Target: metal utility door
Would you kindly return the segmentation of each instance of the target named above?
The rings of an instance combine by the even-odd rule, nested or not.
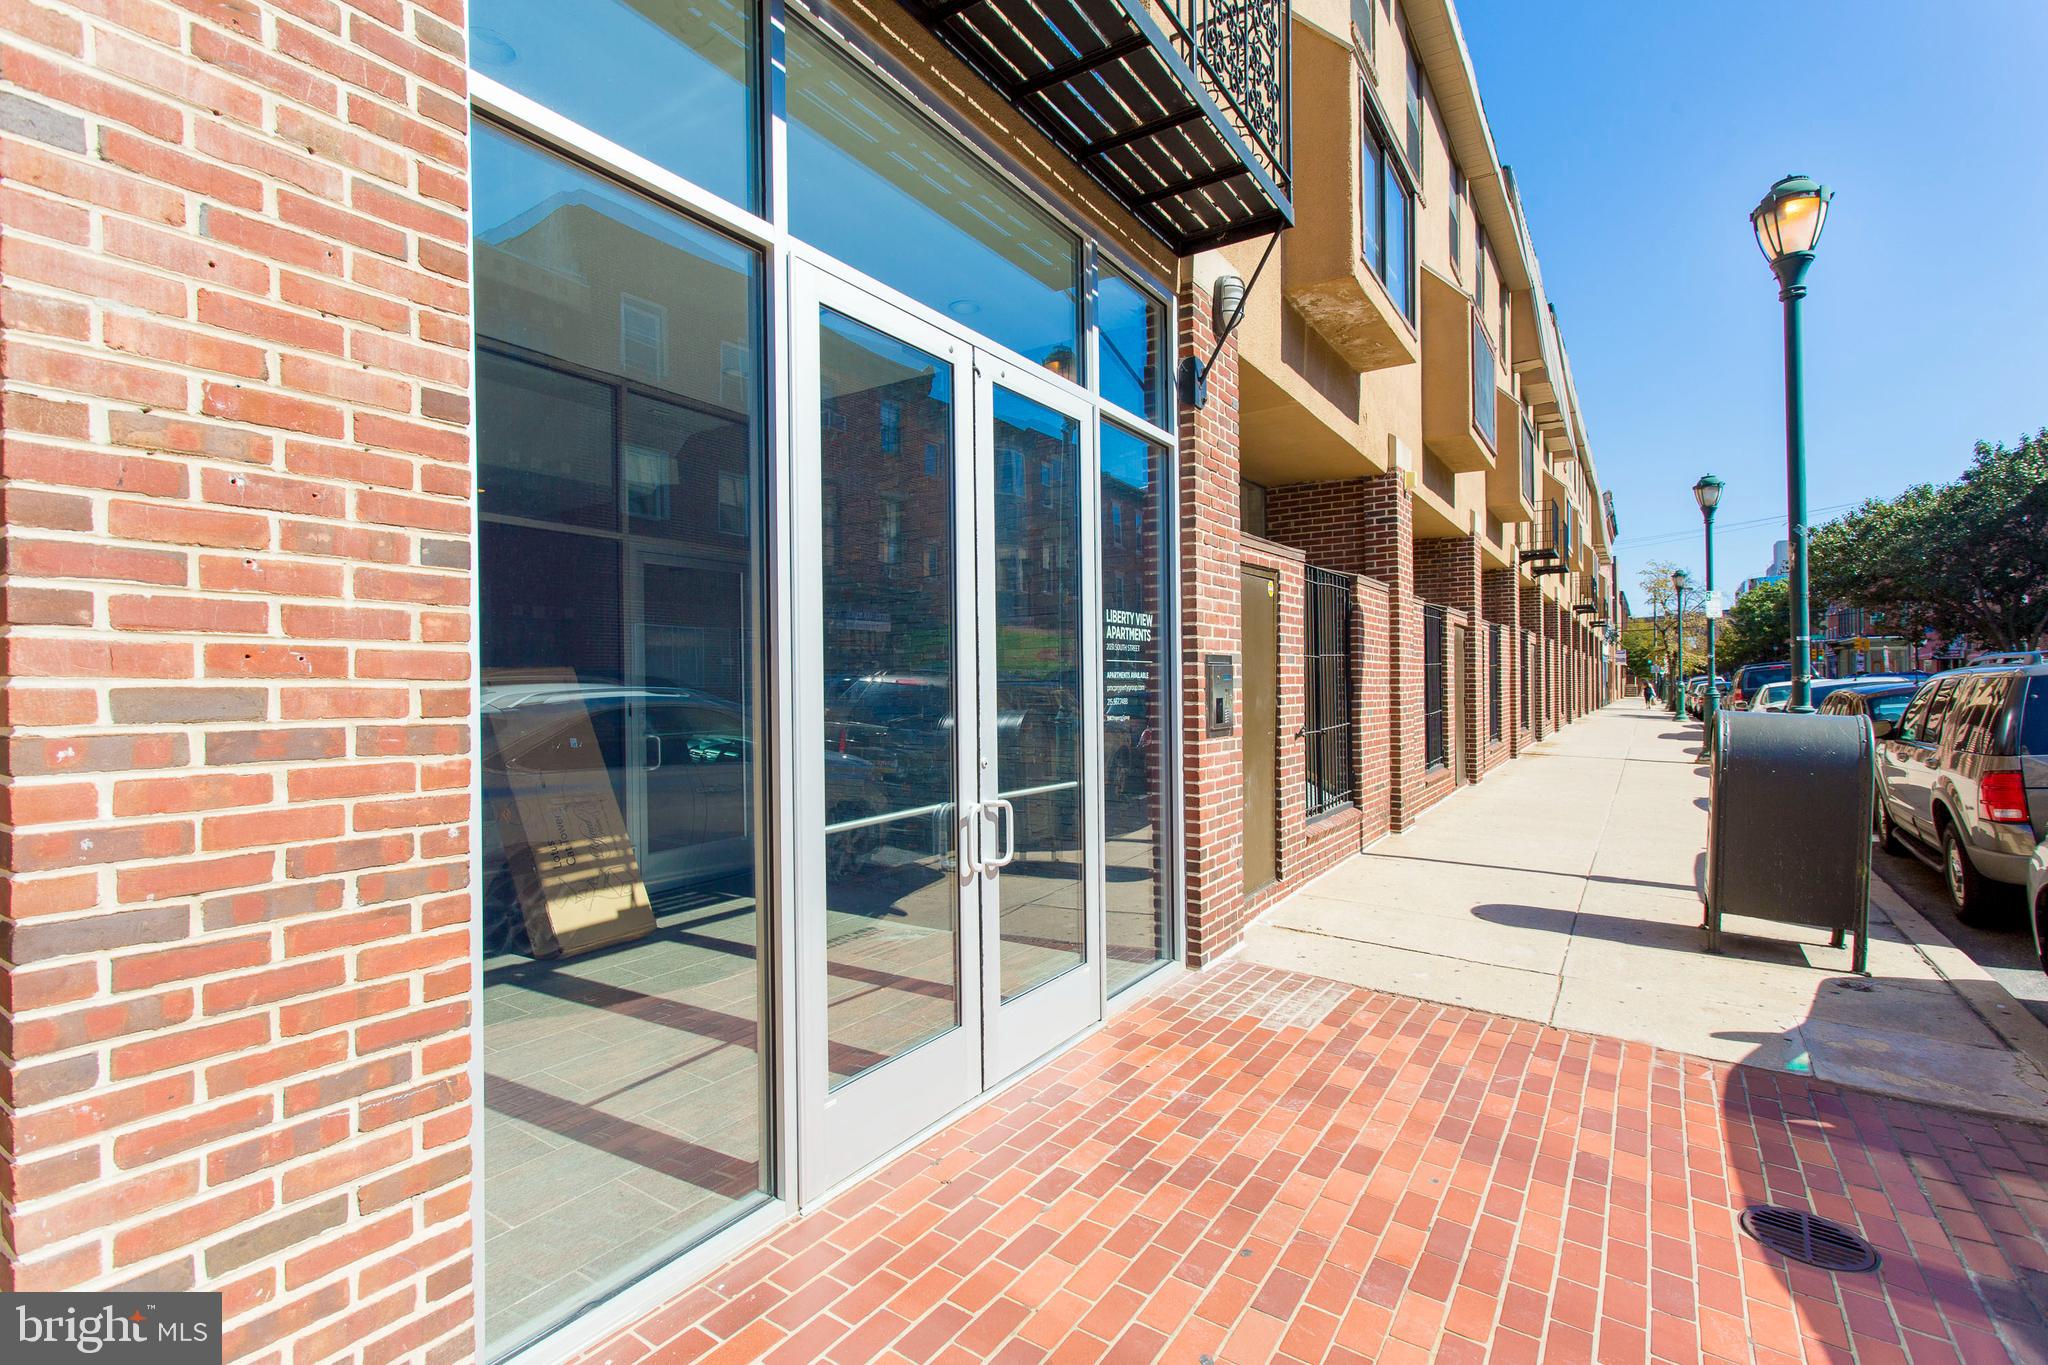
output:
[[[1245,891],[1255,891],[1277,880],[1278,629],[1279,625],[1278,583],[1271,571],[1241,567],[1241,628],[1243,665],[1240,686],[1242,725],[1243,818],[1242,861]]]

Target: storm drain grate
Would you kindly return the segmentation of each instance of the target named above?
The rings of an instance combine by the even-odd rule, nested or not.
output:
[[[1827,1270],[1839,1272],[1862,1272],[1877,1268],[1880,1254],[1867,1240],[1848,1228],[1806,1211],[1770,1205],[1747,1206],[1740,1216],[1740,1226],[1760,1244],[1791,1259]]]

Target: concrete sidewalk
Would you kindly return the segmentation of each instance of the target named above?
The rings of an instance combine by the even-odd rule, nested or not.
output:
[[[1718,956],[1705,954],[1696,876],[1705,841],[1707,782],[1697,759],[1700,729],[1630,700],[1593,714],[1431,811],[1417,827],[1347,861],[1269,911],[1249,931],[1243,953],[1251,961],[1406,995],[1642,1042],[1694,1055],[1802,1074],[1924,1102],[2040,1121],[2048,1118],[2048,1078],[1976,980],[1951,981],[1936,964],[1962,956],[1875,878],[1868,979],[1850,974],[1850,949],[1832,949],[1823,931],[1734,919]]]

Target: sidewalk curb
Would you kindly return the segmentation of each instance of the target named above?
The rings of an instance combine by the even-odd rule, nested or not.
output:
[[[1872,897],[1901,932],[1995,1034],[2048,1078],[2048,1027],[2018,1002],[2000,983],[1960,949],[1873,869],[1871,877]]]

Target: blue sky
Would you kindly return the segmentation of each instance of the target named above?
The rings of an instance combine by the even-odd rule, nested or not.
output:
[[[1785,518],[1781,305],[1745,216],[1779,175],[1807,172],[1837,190],[1806,301],[1809,504],[1817,526],[1834,507],[1960,472],[1976,439],[2012,440],[2048,421],[2048,137],[2039,95],[2048,11],[2042,0],[1836,0],[1787,6],[1752,0],[1460,0],[1459,12],[1502,160],[1514,168],[1550,296],[1561,321],[1602,482],[1616,495],[1624,589],[1647,559],[1670,558],[1700,573],[1704,559],[1690,484],[1708,471],[1729,483],[1716,526],[1717,584],[1763,572]]]

